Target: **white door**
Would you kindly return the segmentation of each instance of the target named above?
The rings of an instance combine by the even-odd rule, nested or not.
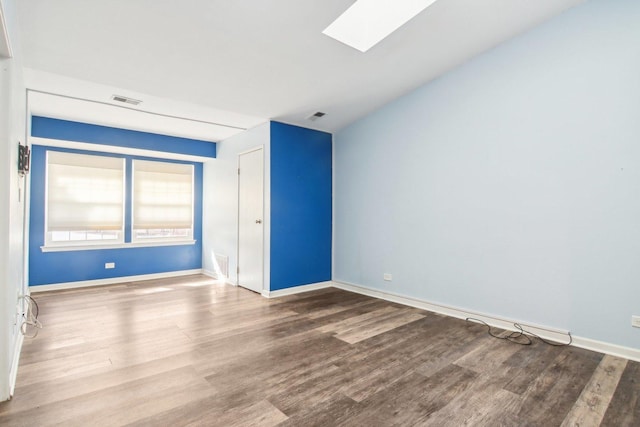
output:
[[[239,181],[238,230],[238,284],[241,286],[261,294],[263,287],[263,152],[262,147],[239,155],[238,166]]]

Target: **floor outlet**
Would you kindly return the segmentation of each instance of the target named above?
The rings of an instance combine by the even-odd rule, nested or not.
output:
[[[392,274],[388,273],[384,273],[383,278],[386,281],[392,281]]]
[[[632,326],[638,328],[640,328],[640,316],[634,315],[632,317]]]
[[[109,263],[105,263],[105,269],[114,269],[115,267],[115,263],[113,262],[107,262]]]

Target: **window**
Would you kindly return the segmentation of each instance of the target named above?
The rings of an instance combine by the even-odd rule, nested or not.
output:
[[[194,199],[193,194],[194,165],[155,161],[133,160],[133,195],[132,242],[154,241],[191,240],[193,236]]]
[[[42,251],[77,250],[80,246],[96,249],[118,245],[125,247],[194,243],[194,165],[167,161],[151,161],[101,155],[47,150],[46,161],[45,209],[45,243]],[[131,206],[124,203],[130,196]]]
[[[47,169],[45,229],[45,246],[59,246],[113,243],[122,243],[124,235],[124,159],[120,158],[52,151],[47,151]]]

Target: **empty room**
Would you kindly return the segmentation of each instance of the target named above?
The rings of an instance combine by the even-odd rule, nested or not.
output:
[[[141,0],[0,0],[0,426],[639,426],[640,419],[640,2],[636,0],[191,0],[180,2]]]

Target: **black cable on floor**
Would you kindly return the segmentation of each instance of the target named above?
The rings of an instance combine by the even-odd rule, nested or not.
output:
[[[531,345],[532,341],[530,337],[534,337],[538,339],[542,342],[548,345],[561,347],[562,346],[568,346],[572,344],[572,337],[570,332],[567,333],[569,339],[569,343],[558,343],[547,340],[531,332],[526,330],[518,323],[512,323],[517,330],[506,336],[500,336],[493,333],[491,326],[482,320],[475,318],[466,318],[466,322],[473,322],[481,324],[487,327],[487,331],[489,335],[495,338],[512,342],[521,345]]]

